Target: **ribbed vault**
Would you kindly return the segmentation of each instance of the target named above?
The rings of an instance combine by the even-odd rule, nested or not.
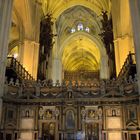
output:
[[[95,43],[85,36],[86,37],[82,37],[72,38],[65,47],[63,53],[62,58],[62,62],[64,71],[78,71],[82,70],[89,71],[98,71],[100,68],[100,52],[98,48]]]
[[[61,13],[67,9],[76,5],[79,5],[84,6],[88,8],[93,9],[94,12],[98,15],[100,15],[102,10],[110,12],[111,7],[110,0],[40,0],[42,3],[42,7],[44,14],[51,13],[52,13],[54,18],[56,18],[61,15]]]
[[[59,79],[63,78],[64,71],[69,72],[86,71],[99,72],[100,78],[104,78],[108,77],[107,63],[107,59],[106,52],[104,45],[99,35],[102,31],[102,26],[101,22],[102,18],[102,13],[103,11],[107,11],[109,16],[110,14],[110,0],[54,0],[56,1],[48,0],[42,0],[42,6],[44,14],[44,15],[48,14],[52,14],[52,19],[54,23],[53,30],[54,28],[54,33],[58,35],[55,39],[55,43],[53,47],[52,55],[54,60],[53,61],[53,71],[55,79]],[[83,24],[83,28],[82,30],[78,30],[79,24]],[[84,29],[89,28],[88,32]],[[75,29],[75,32],[72,32],[72,29]],[[105,69],[103,70],[104,65]]]

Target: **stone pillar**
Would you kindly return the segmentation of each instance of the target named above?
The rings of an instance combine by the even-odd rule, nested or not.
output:
[[[34,37],[36,42],[39,42],[40,28],[41,14],[42,9],[42,5],[40,1],[41,0],[36,0],[35,11],[35,23],[34,21],[35,26],[35,30],[34,33],[35,31]]]
[[[28,72],[32,75],[34,79],[37,79],[38,62],[39,50],[39,41],[40,27],[41,11],[41,2],[40,4],[39,0],[36,0],[35,4],[33,6],[30,10],[34,10],[33,17],[34,15],[34,20],[32,21],[32,25],[29,26],[30,29],[31,27],[31,33],[29,33],[28,28],[25,27],[25,33],[26,31],[25,36],[26,34],[25,38],[24,43],[20,51],[21,51],[21,55],[19,56],[21,56],[20,61]],[[31,18],[32,20],[32,17],[28,17]]]
[[[115,51],[115,55],[116,71],[117,77],[119,73],[124,64],[125,61],[129,53],[129,52],[134,53],[134,47],[132,33],[132,28],[130,12],[129,4],[129,0],[112,0],[112,11],[113,27],[114,41]],[[125,46],[125,50],[124,48]]]
[[[52,79],[54,83],[58,80],[59,80],[61,84],[62,80],[62,63],[59,59],[55,58],[53,60],[53,68],[52,73],[53,71],[52,78]]]
[[[5,76],[6,62],[7,58],[8,44],[9,32],[11,25],[11,20],[12,10],[13,0],[0,0],[0,15],[1,13],[0,18],[0,125],[1,123],[2,107],[2,101],[1,97],[3,96],[4,82]]]
[[[102,56],[101,59],[101,64],[100,68],[101,66],[100,71],[100,78],[103,79],[108,79],[109,77],[109,71],[108,60],[108,56],[106,55],[107,56]]]
[[[135,47],[136,57],[136,64],[138,79],[138,88],[139,94],[140,96],[140,53],[139,55],[140,49],[140,27],[139,29],[140,23],[140,1],[138,0],[129,0],[130,11],[131,15],[132,25],[134,40]],[[140,101],[140,97],[139,96],[139,101]]]
[[[59,68],[57,68],[56,64],[58,61],[58,51],[59,53],[58,46],[58,40],[57,42],[58,38],[57,36],[53,38],[53,44],[54,42],[53,47],[51,51],[51,54],[49,59],[50,59],[49,67],[47,68],[49,68],[48,71],[49,71],[48,74],[48,78],[52,79],[55,83],[56,80],[58,80],[60,79],[57,79],[56,74],[56,70],[57,72]],[[53,23],[53,34],[56,35],[57,33],[55,24],[56,25],[56,23],[55,23],[56,21],[53,21],[54,25]]]
[[[52,51],[51,49],[50,55],[48,59],[47,74],[47,79],[52,79]]]
[[[35,80],[37,77],[38,60],[39,48],[39,44],[33,41],[27,40],[26,41],[25,39],[24,44],[22,48],[22,55],[21,62],[25,68],[29,73],[30,74],[32,75]]]
[[[117,77],[119,73],[121,68],[120,63],[120,56],[119,49],[118,45],[119,47],[119,42],[117,38],[115,41],[114,39],[114,44],[115,56],[116,70],[116,75]]]

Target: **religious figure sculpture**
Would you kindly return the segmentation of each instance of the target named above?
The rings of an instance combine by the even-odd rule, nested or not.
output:
[[[45,114],[45,118],[52,118],[52,112],[51,114],[50,110],[46,110]]]
[[[14,80],[15,79],[11,78],[9,84],[10,85],[14,86]]]
[[[95,111],[91,110],[90,110],[89,114],[89,118],[95,118]]]
[[[74,115],[73,111],[69,110],[71,111],[67,111],[66,116],[66,128],[69,129],[74,129],[75,127]]]
[[[39,118],[42,119],[43,119],[44,113],[43,107],[40,107],[39,112]]]

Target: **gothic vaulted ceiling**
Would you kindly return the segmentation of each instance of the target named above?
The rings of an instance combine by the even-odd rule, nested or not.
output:
[[[63,50],[61,59],[62,61],[64,71],[76,71],[81,70],[96,71],[100,69],[100,52],[98,47],[97,44],[88,38],[88,35],[99,37],[98,35],[101,31],[101,23],[100,21],[102,17],[101,15],[103,10],[104,11],[108,11],[108,15],[110,12],[111,7],[110,4],[110,0],[42,0],[42,6],[44,14],[44,15],[48,13],[52,14],[53,19],[55,22],[56,28],[56,32],[58,39],[58,44],[60,48],[60,50],[66,40],[68,40],[68,41],[65,45]],[[83,31],[77,31],[78,24],[82,24],[84,27],[83,26]],[[88,27],[90,31],[88,32],[85,31],[86,27]],[[72,34],[72,29],[73,29],[77,30],[73,33]],[[82,33],[85,32],[85,34],[81,36],[80,33]],[[73,35],[77,32],[77,36]]]
[[[41,0],[42,4],[42,7],[45,15],[47,13],[52,13],[53,15],[53,17],[57,18],[61,13],[67,9],[76,5],[81,5],[87,7],[91,9],[98,15],[100,15],[102,10],[110,12],[111,5],[110,4],[110,0]]]
[[[93,41],[88,38],[84,36],[78,36],[76,37],[71,39],[65,47],[63,53],[62,57],[63,67],[65,71],[78,71],[82,70],[91,71],[98,71],[100,68],[100,53],[99,49]]]

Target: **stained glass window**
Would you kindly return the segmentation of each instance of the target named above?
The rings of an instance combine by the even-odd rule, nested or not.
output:
[[[83,24],[79,23],[77,27],[78,32],[79,31],[82,31],[83,29]]]

